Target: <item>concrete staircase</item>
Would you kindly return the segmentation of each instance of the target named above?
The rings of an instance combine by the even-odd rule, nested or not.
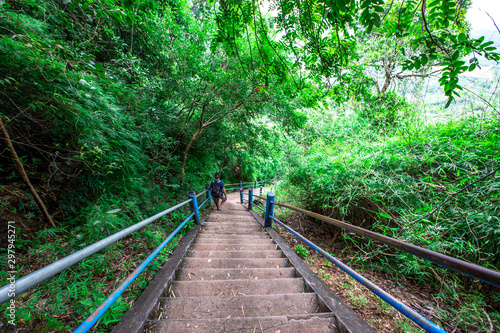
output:
[[[212,211],[181,263],[174,280],[160,298],[154,320],[146,321],[145,332],[268,332],[274,333],[297,332],[337,332],[335,317],[318,299],[315,292],[307,292],[304,279],[300,277],[274,241],[255,218],[235,200],[229,200],[222,211]]]
[[[264,230],[262,218],[254,212],[249,212],[239,202],[238,192],[228,195],[228,200],[222,211],[212,211],[203,226],[195,226],[185,235],[176,249],[142,294],[114,328],[112,333],[194,332],[207,333],[223,332],[276,333],[308,333],[327,332],[350,333],[376,333],[373,329],[340,299],[283,240],[276,231],[271,228]]]

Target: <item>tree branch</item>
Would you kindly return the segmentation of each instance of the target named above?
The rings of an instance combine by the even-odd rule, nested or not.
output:
[[[21,161],[18,156],[13,146],[8,133],[0,116],[0,128],[8,147],[10,154],[13,159],[22,178],[25,183],[33,196],[36,203],[48,222],[54,227],[56,226],[42,201],[34,187],[32,185],[26,173]]]

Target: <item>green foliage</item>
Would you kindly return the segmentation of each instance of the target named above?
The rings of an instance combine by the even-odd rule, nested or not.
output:
[[[256,118],[266,116],[291,128],[300,126],[306,118],[296,110],[297,102],[286,81],[278,81],[276,75],[259,73],[262,64],[252,63],[253,53],[239,39],[242,49],[236,54],[226,54],[222,49],[207,49],[214,29],[213,19],[207,14],[202,21],[192,16],[191,10],[183,3],[159,6],[154,2],[120,2],[109,0],[97,5],[78,0],[58,6],[50,2],[14,1],[2,8],[8,14],[3,22],[6,29],[0,31],[0,53],[5,56],[0,67],[5,98],[0,103],[13,140],[20,142],[19,154],[30,156],[33,167],[50,173],[45,180],[51,185],[61,188],[81,188],[72,197],[71,201],[93,201],[107,191],[121,191],[137,182],[150,181],[168,188],[171,193],[179,190],[183,178],[178,171],[186,164],[189,177],[183,185],[195,189],[208,181],[213,173],[222,169],[232,178],[231,169],[236,165],[245,165],[244,173],[233,180],[264,178],[270,174],[267,162],[251,165],[243,162],[251,158],[267,161],[269,142],[261,142],[274,130]],[[25,133],[36,134],[30,145],[23,145]],[[6,161],[7,171],[15,175],[14,165]],[[247,73],[251,66],[255,72]]]
[[[87,317],[109,294],[110,290],[114,290],[166,237],[188,214],[187,208],[184,207],[137,231],[130,236],[113,244],[39,285],[35,291],[23,294],[16,298],[18,309],[16,315],[17,325],[22,326],[28,323],[36,323],[38,329],[57,330],[63,331],[77,327],[68,325],[63,320],[57,319],[63,316],[71,316],[77,325],[83,317]],[[70,230],[66,227],[41,230],[36,238],[29,240],[19,236],[16,240],[16,247],[22,251],[26,251],[26,255],[18,260],[18,274],[23,275],[32,270],[33,261],[40,266],[47,265],[55,260],[66,256],[107,236],[132,225],[149,216],[167,208],[171,205],[164,202],[162,192],[158,187],[149,190],[139,186],[135,192],[130,190],[126,196],[104,196],[97,202],[83,210],[78,219],[80,223],[73,222],[74,226]],[[188,224],[157,256],[125,292],[102,317],[98,328],[99,332],[108,332],[130,307],[131,302],[139,296],[179,243],[178,238],[184,236],[193,224]],[[140,199],[145,197],[149,198],[146,202]],[[3,261],[5,253],[0,253]],[[0,271],[0,277],[6,272]],[[1,305],[3,309],[8,305]]]
[[[478,64],[478,55],[498,62],[500,56],[491,42],[484,42],[484,37],[476,39],[469,35],[465,19],[468,2],[458,2],[453,0],[413,1],[395,1],[373,0],[361,1],[343,0],[326,3],[315,1],[284,1],[272,4],[267,14],[263,4],[251,1],[235,2],[230,1],[219,4],[217,16],[218,32],[214,42],[225,44],[228,49],[236,50],[234,39],[246,32],[253,31],[263,51],[258,55],[267,68],[277,69],[273,72],[287,79],[301,69],[305,69],[304,76],[295,82],[295,88],[301,90],[302,78],[320,83],[322,77],[329,81],[335,77],[337,85],[329,88],[342,92],[345,98],[350,92],[351,73],[356,72],[362,76],[368,76],[362,71],[357,71],[357,66],[366,69],[373,66],[378,70],[385,71],[387,83],[393,78],[400,78],[402,73],[395,74],[394,68],[402,68],[406,72],[403,76],[420,75],[435,66],[442,66],[440,83],[448,99],[447,108],[462,88],[459,84],[459,74],[474,70]],[[380,56],[382,64],[359,63],[359,59],[365,57],[360,46],[365,39],[377,41],[378,46],[392,40],[392,46],[389,57]],[[282,51],[290,54],[288,59],[278,56]],[[470,57],[469,64],[464,59],[465,55]]]
[[[309,251],[303,246],[299,244],[297,244],[294,248],[294,250],[298,255],[304,259],[306,259],[309,255]]]
[[[492,269],[498,269],[500,257],[497,249],[500,243],[497,230],[500,217],[498,209],[498,182],[490,177],[475,184],[449,201],[435,214],[419,220],[451,195],[497,167],[499,122],[495,116],[488,116],[482,119],[474,115],[451,121],[424,125],[418,114],[400,97],[392,93],[384,95],[383,103],[375,104],[373,100],[353,102],[342,107],[332,104],[336,108],[310,111],[308,124],[299,132],[291,134],[290,141],[284,144],[288,152],[285,156],[287,169],[279,186],[281,195],[276,200],[294,203],[301,207],[361,226],[370,230]],[[429,284],[443,290],[439,300],[460,311],[449,311],[440,318],[447,321],[465,318],[461,324],[462,330],[478,332],[486,330],[489,324],[488,317],[478,315],[482,311],[490,311],[494,303],[487,285],[407,253],[381,246],[353,233],[344,231],[341,235],[346,247],[352,248],[352,264],[362,265],[366,269],[377,269],[410,278],[416,283]],[[471,294],[488,298],[482,305],[472,305]],[[499,313],[492,310],[490,318],[496,317]]]
[[[294,169],[294,174],[288,175],[288,180],[295,190],[308,198],[308,208],[331,215],[334,211],[338,217],[351,219],[360,217],[367,222],[374,225],[375,230],[391,236],[402,230],[404,236],[410,241],[441,252],[447,252],[478,263],[484,262],[496,266],[499,259],[495,248],[500,242],[494,231],[494,226],[499,220],[498,212],[494,209],[498,199],[494,193],[495,182],[487,181],[477,184],[466,193],[445,205],[441,211],[444,220],[424,220],[410,227],[409,223],[430,210],[447,197],[447,193],[455,192],[495,166],[494,157],[497,153],[498,127],[496,123],[484,124],[471,119],[459,123],[437,124],[428,128],[417,136],[409,138],[411,144],[403,138],[384,139],[380,140],[364,118],[353,119],[351,114],[349,123],[343,123],[342,118],[329,123],[330,142],[323,136],[303,150],[299,148],[290,154],[290,164]],[[374,141],[368,142],[360,139],[372,134]],[[297,157],[306,153],[307,158]],[[484,254],[479,256],[478,251]]]
[[[407,103],[405,99],[394,92],[389,92],[376,96],[369,96],[357,111],[365,118],[369,121],[371,125],[384,131],[392,131],[397,128],[401,128],[402,127],[397,125],[404,125],[405,122],[412,118],[412,114],[414,113],[413,106]]]
[[[429,68],[442,67],[440,83],[450,101],[460,88],[458,75],[479,66],[478,55],[493,60],[500,59],[490,41],[470,38],[464,20],[465,8],[453,1],[338,1],[326,4],[311,2],[282,2],[271,5],[279,14],[270,18],[255,1],[208,3],[103,0],[97,3],[86,0],[54,1],[14,0],[0,3],[0,113],[29,177],[35,180],[59,227],[37,230],[35,237],[18,237],[17,248],[27,255],[18,272],[29,272],[32,258],[41,267],[169,207],[185,196],[186,189],[200,191],[216,171],[221,171],[226,182],[272,180],[278,172],[283,176],[273,189],[310,209],[368,226],[372,230],[490,267],[499,267],[498,186],[493,180],[484,180],[445,205],[437,215],[412,224],[451,194],[494,167],[498,153],[498,120],[468,120],[425,126],[413,106],[390,89],[395,79],[429,75]],[[71,313],[71,322],[88,314],[119,281],[186,216],[186,211],[177,211],[162,220],[92,256],[21,297],[18,320],[20,326],[31,322],[48,330],[70,330],[62,316]],[[405,253],[398,253],[393,257],[374,258],[373,266],[437,283],[435,277],[452,274]],[[177,245],[178,239],[172,241],[103,318],[101,331],[110,330]],[[18,201],[0,200],[0,210],[35,220],[40,215],[29,194]],[[2,190],[21,182],[14,164],[5,150],[0,156]],[[484,329],[485,318],[469,299],[453,316],[470,315]],[[342,233],[344,240],[356,243],[362,251],[372,250],[373,245],[362,243],[357,235]],[[310,254],[306,248],[298,244],[294,250],[305,259]],[[448,299],[458,295],[452,285],[441,297]],[[129,262],[121,262],[120,252],[134,255]],[[464,57],[473,54],[467,65]]]

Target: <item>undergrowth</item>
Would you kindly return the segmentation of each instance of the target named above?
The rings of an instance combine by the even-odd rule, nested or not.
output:
[[[105,248],[22,294],[16,298],[16,327],[34,329],[38,332],[49,331],[70,331],[74,329],[103,302],[106,298],[189,214],[189,206],[186,205]],[[85,209],[80,216],[66,226],[41,230],[31,239],[17,230],[19,236],[16,240],[17,262],[17,279],[79,250],[184,200],[179,198],[166,198],[162,190],[154,186],[149,190],[143,187],[128,192],[126,197],[118,195],[107,195]],[[191,220],[178,234],[156,257],[100,319],[95,332],[109,332],[139,296],[178,245],[180,240],[195,223]],[[2,267],[6,267],[7,255],[3,250],[0,256]],[[2,313],[7,314],[7,302],[2,307]],[[0,274],[6,278],[7,270],[1,270]],[[7,284],[6,280],[2,279],[2,285]],[[1,320],[6,324],[4,315]]]
[[[275,197],[278,202],[290,202],[300,207],[355,224],[367,229],[495,270],[499,270],[500,220],[500,172],[472,185],[451,199],[432,215],[425,216],[450,196],[499,166],[500,140],[499,122],[496,117],[481,118],[473,116],[446,122],[426,125],[416,118],[411,122],[401,122],[392,129],[378,127],[368,119],[351,112],[327,111],[331,118],[311,115],[310,131],[295,136],[289,147],[291,151],[288,158],[289,171],[277,185],[280,196]],[[390,273],[436,289],[435,300],[444,304],[438,314],[443,321],[456,323],[456,328],[463,332],[483,332],[500,325],[500,292],[491,285],[454,272],[407,253],[384,246],[343,229],[339,238],[352,256],[349,264]],[[317,221],[331,238],[339,229]],[[290,213],[277,211],[284,216]]]

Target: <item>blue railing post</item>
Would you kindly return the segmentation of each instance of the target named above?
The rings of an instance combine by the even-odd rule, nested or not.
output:
[[[194,216],[195,222],[198,226],[200,224],[199,211],[197,202],[196,193],[192,191],[188,193],[188,198],[192,201],[190,202],[191,212],[195,214]]]
[[[240,181],[239,183],[240,187],[240,192],[242,189],[242,182]]]
[[[249,189],[248,204],[248,210],[252,210],[253,194],[253,189],[251,188]]]
[[[264,180],[264,186],[266,186],[266,180]]]
[[[272,225],[272,221],[270,217],[271,216],[273,216],[274,207],[274,203],[275,195],[273,192],[268,192],[267,195],[266,206],[265,219],[264,226],[265,228],[273,226]]]
[[[261,184],[260,188],[260,192],[259,196],[262,196],[263,192],[263,187]]]
[[[257,188],[257,180],[255,180],[254,183],[254,188]]]
[[[243,189],[240,188],[240,201],[242,205],[244,201],[243,202],[244,199],[243,194],[244,196],[243,191]]]

